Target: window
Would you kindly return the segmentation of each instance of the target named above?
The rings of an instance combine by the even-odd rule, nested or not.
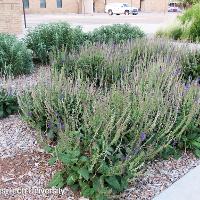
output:
[[[57,0],[57,8],[62,8],[62,0]]]
[[[23,0],[24,8],[29,8],[29,0]]]
[[[46,8],[46,0],[40,0],[40,8]]]

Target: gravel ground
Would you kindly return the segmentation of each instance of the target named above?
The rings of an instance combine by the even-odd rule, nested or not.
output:
[[[50,73],[50,67],[48,66],[42,66],[40,67],[36,67],[32,73],[28,75],[23,75],[16,78],[15,78],[10,77],[9,79],[1,78],[0,79],[0,89],[1,87],[5,88],[10,91],[22,91],[25,89],[32,87],[37,84],[38,79],[42,79],[45,77],[46,80],[49,77]]]
[[[171,158],[168,160],[156,160],[153,162],[149,163],[149,164],[145,172],[140,177],[136,179],[128,190],[127,190],[120,196],[116,199],[120,199],[133,200],[133,199],[140,200],[150,200],[152,199],[162,191],[167,188],[183,176],[193,168],[199,165],[200,165],[200,160],[196,158],[193,154],[189,152],[185,152],[178,160]]]
[[[58,164],[54,166],[48,165],[48,160],[51,156],[45,153],[44,153],[37,143],[36,139],[36,132],[28,127],[25,123],[22,122],[18,115],[14,115],[0,121],[0,153],[1,157],[0,162],[0,189],[15,189],[20,188],[31,189],[31,192],[24,195],[2,195],[0,192],[0,199],[16,200],[27,199],[27,200],[34,199],[42,200],[45,199],[58,199],[62,200],[67,199],[71,199],[75,200],[78,198],[67,188],[63,191],[64,195],[48,195],[42,194],[38,192],[33,192],[34,188],[42,189],[46,188],[47,185],[54,173],[62,167]]]
[[[45,154],[40,148],[35,139],[35,131],[31,129],[24,123],[20,120],[19,116],[9,116],[11,117],[1,120],[0,121],[0,153],[1,157],[0,164],[1,173],[0,188],[45,188],[55,171],[60,168],[59,163],[55,166],[49,166],[48,163],[49,155]],[[186,152],[177,160],[173,159],[165,160],[157,160],[149,164],[147,170],[134,181],[128,190],[119,196],[118,196],[113,199],[140,200],[151,200],[151,199],[180,178],[192,168],[200,164],[200,160],[196,159],[191,153]],[[64,199],[74,200],[79,198],[66,188],[64,192],[64,196],[46,195],[46,196],[39,194],[28,194],[23,198],[19,196],[17,199]],[[10,196],[4,196],[4,199],[12,199]],[[13,199],[16,199],[15,195]]]
[[[21,120],[19,116],[14,115],[0,121],[0,157],[1,155],[0,164],[0,189],[11,189],[21,188],[32,189],[32,191],[24,195],[4,195],[0,193],[0,199],[16,200],[37,200],[49,199],[66,200],[78,200],[78,195],[74,194],[67,188],[63,191],[64,195],[57,194],[45,195],[38,192],[33,192],[33,187],[34,188],[44,189],[54,173],[62,167],[58,162],[55,166],[48,165],[48,160],[50,155],[44,153],[37,143],[36,139],[36,132],[30,128],[23,122]],[[196,159],[191,153],[186,152],[177,160],[173,159],[165,160],[159,160],[149,163],[147,168],[131,185],[124,193],[114,198],[120,200],[124,199],[129,200],[150,200],[185,174],[191,169],[200,164],[200,160]],[[32,86],[36,84],[38,78],[43,72],[49,74],[49,68],[38,68],[35,73],[29,76],[20,77],[14,80],[5,81],[1,80],[1,85],[8,88],[11,87],[16,90],[20,90],[24,88],[24,85]]]
[[[30,151],[30,152],[37,148],[37,143],[35,140],[35,131],[27,127],[18,117],[14,116],[10,116],[10,117],[0,121],[0,155],[3,160],[3,158],[14,157],[17,153],[21,152],[21,153]]]

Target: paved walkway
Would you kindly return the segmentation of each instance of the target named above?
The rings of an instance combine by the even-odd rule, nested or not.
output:
[[[174,183],[174,184],[159,195],[152,200],[200,200],[200,166],[197,167],[193,169],[187,174],[178,181]]]
[[[126,23],[139,26],[142,30],[149,34],[155,33],[159,28],[164,27],[168,24],[172,23],[176,18],[177,14],[178,13],[147,13],[141,12],[137,15],[131,15],[127,16],[123,15],[118,15],[108,16],[110,15],[104,13],[100,13],[92,15],[72,14],[48,14],[44,15],[36,14],[28,14],[26,15],[27,27],[29,28],[39,25],[37,24],[45,23],[63,21],[67,22],[73,26],[77,26],[78,25],[82,27],[84,31],[91,31],[95,28],[97,28],[103,25],[122,24]]]

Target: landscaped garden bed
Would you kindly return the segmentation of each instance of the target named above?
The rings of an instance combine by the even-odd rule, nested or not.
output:
[[[173,42],[163,39],[148,39],[139,28],[126,25],[107,26],[88,34],[82,32],[81,28],[71,28],[68,24],[58,23],[39,26],[29,32],[23,41],[19,41],[15,38],[3,35],[0,39],[0,52],[2,57],[0,65],[2,75],[1,92],[1,118],[6,118],[1,120],[1,141],[3,147],[0,152],[5,162],[16,164],[13,158],[37,158],[41,156],[45,161],[40,165],[45,168],[44,179],[36,176],[42,182],[41,187],[47,187],[68,188],[76,194],[73,198],[80,196],[98,200],[109,199],[150,199],[186,173],[191,168],[199,164],[199,160],[195,156],[200,157],[200,114],[200,69],[200,50],[190,48],[185,44],[176,47]],[[24,167],[21,161],[22,168],[27,168],[26,173],[31,180],[38,168],[29,169],[30,165]],[[18,70],[13,59],[7,59],[11,57],[15,59],[18,58],[22,70]],[[9,181],[20,178],[11,173],[11,179],[3,179]],[[21,54],[12,50],[16,47],[23,50]],[[7,118],[10,114],[18,114],[13,117]],[[34,187],[34,181],[27,186]],[[35,72],[22,77],[21,73],[25,74]],[[10,40],[15,41],[12,47]],[[21,186],[20,182],[15,186]],[[54,174],[51,180],[48,179]]]

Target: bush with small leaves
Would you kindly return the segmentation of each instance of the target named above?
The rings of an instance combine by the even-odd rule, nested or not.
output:
[[[114,24],[116,25],[103,26],[99,28],[96,29],[89,34],[90,41],[93,43],[95,42],[102,43],[110,43],[117,44],[125,42],[128,40],[131,40],[144,37],[145,35],[143,31],[138,27],[137,26],[133,26],[126,24]]]
[[[87,40],[87,34],[86,34],[82,31],[80,27],[73,28],[68,24],[64,22],[59,22],[61,23],[54,23],[44,24],[40,25],[29,31],[25,38],[25,42],[27,45],[27,47],[33,51],[34,59],[35,62],[38,62],[46,64],[49,63],[49,56],[50,52],[54,49],[58,50],[64,48],[65,48],[68,53],[72,51],[73,49],[78,50],[81,45]]]
[[[33,68],[32,55],[30,50],[28,50],[26,46],[14,36],[5,34],[0,34],[0,72],[2,76],[7,76],[12,75],[10,76],[15,76],[23,74],[30,73]]]

